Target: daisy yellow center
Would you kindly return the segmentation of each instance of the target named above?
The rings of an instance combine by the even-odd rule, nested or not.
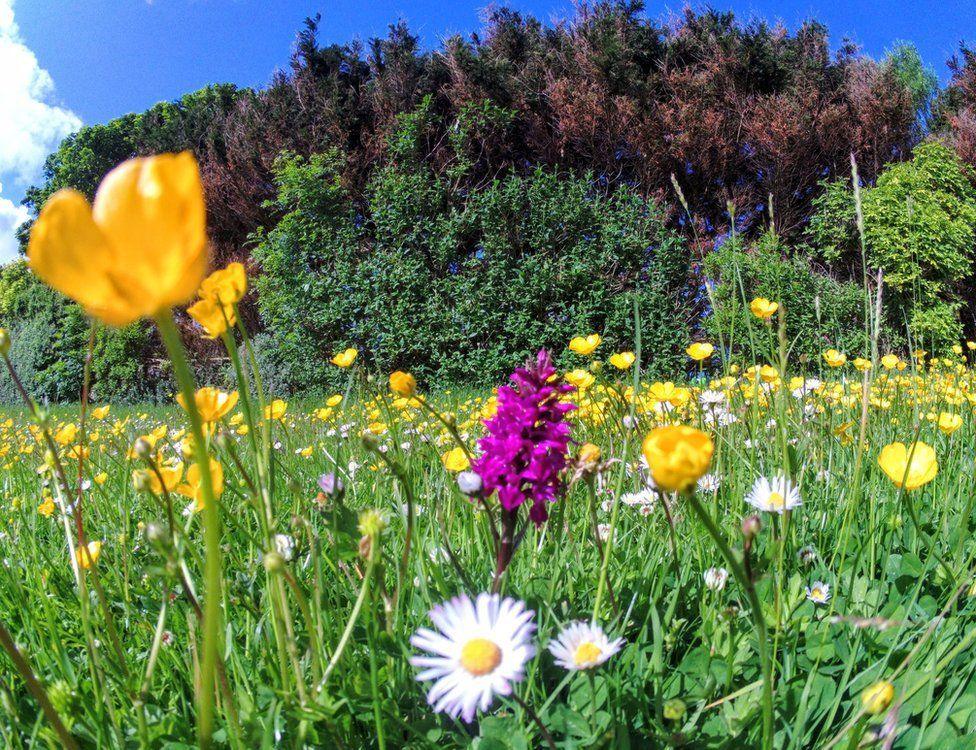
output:
[[[818,599],[823,597],[823,591],[818,587],[814,587],[811,592],[811,598]]]
[[[577,666],[581,666],[596,661],[600,656],[602,652],[600,648],[595,644],[591,642],[584,642],[578,646],[574,654],[574,661]]]
[[[501,649],[493,642],[484,638],[475,638],[470,640],[462,647],[460,659],[461,666],[472,675],[481,676],[491,673],[497,668],[502,659]]]
[[[769,496],[768,503],[771,508],[782,508],[785,503],[785,499],[783,495],[777,492],[772,492]]]

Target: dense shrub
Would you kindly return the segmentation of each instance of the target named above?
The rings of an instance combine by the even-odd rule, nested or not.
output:
[[[911,160],[892,165],[878,177],[876,185],[861,190],[868,266],[883,270],[888,304],[897,325],[907,324],[913,336],[925,345],[940,350],[959,340],[963,330],[959,314],[976,244],[976,190],[973,172],[947,147],[932,141],[919,146]],[[817,210],[807,231],[812,242],[832,264],[851,269],[859,268],[859,241],[857,237],[853,196],[849,181],[831,183],[815,202]]]
[[[85,361],[89,346],[90,324],[79,307],[38,280],[30,272],[25,263],[19,261],[0,267],[0,326],[8,327],[12,340],[10,358],[28,391],[38,399],[54,402],[79,399],[82,393]],[[91,397],[96,400],[133,401],[152,399],[170,384],[164,373],[151,369],[151,359],[158,346],[152,337],[150,326],[144,322],[121,329],[96,328],[92,349],[91,372]],[[21,398],[4,367],[0,374],[0,403],[19,403]]]
[[[858,283],[837,281],[814,269],[805,257],[790,257],[774,235],[766,235],[751,248],[739,239],[731,239],[707,258],[705,268],[711,283],[715,309],[704,320],[706,331],[717,342],[721,336],[727,341],[732,332],[737,343],[744,346],[750,343],[747,327],[756,325],[748,307],[749,301],[758,296],[777,300],[785,311],[786,329],[791,355],[815,368],[819,366],[821,353],[826,348],[834,347],[856,356],[865,352],[864,291]],[[769,357],[768,340],[761,338],[756,341],[759,357]]]
[[[665,228],[657,207],[624,187],[607,195],[590,177],[538,169],[529,175],[498,179],[474,194],[464,194],[424,165],[406,158],[379,171],[369,185],[364,213],[360,214],[339,179],[344,165],[335,151],[305,159],[289,155],[279,161],[277,208],[284,212],[276,227],[260,237],[254,254],[263,267],[257,282],[261,312],[270,335],[277,344],[280,372],[287,374],[290,387],[323,387],[334,374],[326,364],[332,352],[349,345],[362,349],[370,364],[384,370],[403,367],[438,382],[495,382],[520,359],[543,345],[560,352],[572,335],[595,331],[608,333],[608,346],[633,346],[633,304],[639,305],[652,370],[671,370],[688,336],[682,298],[688,272],[685,245]]]

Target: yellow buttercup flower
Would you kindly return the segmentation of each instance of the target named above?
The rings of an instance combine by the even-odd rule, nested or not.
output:
[[[882,680],[873,684],[864,690],[861,696],[862,706],[865,712],[872,715],[878,715],[884,712],[889,706],[893,700],[895,691],[894,686],[890,682]]]
[[[570,340],[569,349],[573,352],[583,356],[587,356],[593,353],[602,341],[602,337],[596,333],[585,336],[577,336]]]
[[[843,366],[847,360],[846,355],[834,349],[829,349],[823,353],[823,358],[829,367],[836,368]]]
[[[442,463],[447,470],[454,472],[466,471],[469,467],[470,463],[463,449],[459,446],[445,452],[441,457]]]
[[[177,489],[181,494],[195,500],[195,510],[200,511],[204,509],[204,498],[202,484],[203,473],[198,463],[193,463],[186,472],[186,482]],[[219,498],[223,492],[224,484],[224,476],[221,464],[211,457],[208,462],[209,463],[211,482],[214,498]]]
[[[196,160],[189,152],[130,159],[109,172],[99,187],[92,206],[78,190],[60,190],[48,199],[32,229],[28,249],[29,265],[46,283],[78,302],[87,313],[111,325],[121,326],[189,301],[199,286],[208,266],[204,195]]]
[[[183,476],[183,465],[180,461],[172,464],[163,464],[158,467],[158,472],[151,469],[141,469],[133,472],[133,482],[136,487],[148,487],[155,495],[162,495],[164,491],[168,493],[177,488]]]
[[[565,380],[581,391],[586,389],[593,385],[595,378],[591,372],[581,369],[576,369],[565,374]]]
[[[75,554],[77,565],[82,569],[90,569],[96,564],[100,556],[103,543],[100,541],[91,541],[85,546],[80,547],[75,550]]]
[[[878,458],[879,465],[896,487],[903,487],[907,490],[917,489],[934,479],[938,472],[938,464],[935,450],[924,442],[918,441],[913,448],[899,442],[893,443],[883,448]]]
[[[763,320],[768,320],[775,314],[779,307],[779,303],[773,302],[766,298],[759,297],[752,300],[750,304],[750,309],[753,315]]]
[[[194,402],[202,420],[207,423],[216,422],[228,414],[238,403],[239,395],[237,391],[227,393],[209,386],[198,389],[194,395]],[[186,411],[187,405],[181,392],[176,398],[181,407]]]
[[[714,450],[714,443],[707,434],[694,428],[682,425],[671,425],[657,428],[647,435],[642,444],[642,451],[655,482],[664,491],[685,491],[691,488],[708,469]]]
[[[865,358],[859,357],[853,360],[853,364],[855,368],[860,372],[866,372],[872,369],[872,365],[871,361]]]
[[[330,360],[332,364],[344,369],[349,367],[356,361],[358,354],[358,350],[351,347],[334,355]]]
[[[937,422],[939,428],[944,434],[949,435],[961,427],[963,421],[961,415],[944,412],[939,414]]]
[[[102,420],[108,416],[112,405],[104,405],[102,406],[93,408],[91,412],[92,418],[96,420]]]
[[[211,299],[219,302],[223,305],[229,307],[239,302],[243,297],[247,289],[247,279],[244,265],[238,262],[233,262],[224,268],[213,272],[201,283],[198,294],[201,299]]]
[[[52,497],[48,496],[44,500],[38,507],[38,512],[45,517],[51,517],[55,511],[56,507]]]
[[[689,346],[686,350],[687,355],[692,359],[696,361],[702,361],[713,355],[714,347],[711,343],[705,342],[695,342]]]
[[[625,352],[614,353],[609,359],[610,364],[620,370],[627,370],[635,363],[635,354],[630,351],[623,351]]]
[[[78,429],[76,425],[72,423],[61,426],[54,435],[55,441],[61,445],[67,445],[73,442],[77,435]]]
[[[900,361],[898,356],[893,354],[885,354],[881,359],[881,363],[884,368],[889,370],[893,369],[897,367]]]
[[[264,419],[270,421],[282,419],[287,411],[288,405],[284,400],[278,399],[274,399],[271,404],[266,406],[264,412]]]
[[[236,323],[236,315],[233,308],[223,305],[215,298],[203,298],[187,308],[187,312],[193,320],[199,324],[204,330],[206,337],[213,339],[220,336]]]
[[[411,374],[401,371],[396,371],[389,376],[389,385],[390,391],[397,395],[407,398],[413,396],[416,391],[416,380]]]

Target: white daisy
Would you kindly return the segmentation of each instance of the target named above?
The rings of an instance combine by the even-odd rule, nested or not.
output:
[[[830,586],[820,581],[814,581],[811,586],[806,587],[805,591],[807,599],[818,605],[823,605],[830,601]]]
[[[474,602],[466,595],[461,595],[433,608],[428,615],[437,629],[421,628],[410,638],[411,645],[429,653],[410,657],[410,664],[423,670],[417,675],[417,681],[434,681],[427,694],[428,701],[434,710],[471,723],[477,710],[487,711],[495,695],[508,696],[512,691],[512,683],[524,680],[524,664],[536,654],[531,641],[536,627],[533,621],[534,612],[526,608],[523,602],[494,594],[481,593]]]
[[[722,481],[719,476],[715,474],[706,474],[699,478],[697,485],[698,490],[704,492],[713,492],[718,490]]]
[[[802,504],[798,487],[793,484],[780,474],[771,480],[765,477],[758,478],[745,498],[745,502],[762,511],[781,514]]]
[[[699,399],[701,405],[705,407],[710,407],[725,403],[726,399],[726,395],[723,391],[709,390],[705,390],[700,394]]]
[[[574,622],[564,628],[555,639],[550,642],[548,649],[554,657],[557,664],[570,671],[575,671],[591,669],[601,665],[620,650],[625,642],[621,637],[611,641],[599,625],[582,622]]]

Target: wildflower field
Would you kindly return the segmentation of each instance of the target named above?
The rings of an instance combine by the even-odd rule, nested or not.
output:
[[[248,285],[240,263],[208,273],[197,163],[185,153],[128,161],[106,178],[92,206],[70,190],[52,197],[33,228],[28,256],[33,271],[107,326],[149,317],[165,341],[179,387],[171,406],[144,409],[92,402],[48,409],[30,398],[0,424],[3,490],[0,583],[2,738],[8,747],[558,747],[967,747],[976,721],[973,510],[974,344],[958,344],[945,356],[884,354],[870,335],[864,353],[827,352],[794,374],[783,308],[775,299],[740,300],[748,321],[741,346],[698,340],[686,352],[693,376],[653,382],[643,377],[639,308],[633,351],[608,351],[600,333],[585,332],[565,343],[575,367],[559,370],[542,349],[493,392],[428,390],[408,372],[370,373],[351,347],[321,364],[343,373],[344,389],[313,401],[284,399],[266,389],[237,306]],[[169,308],[189,302],[196,334],[220,340],[237,376],[233,389],[196,383]],[[4,330],[0,350],[11,378],[21,387]],[[128,251],[150,241],[153,253]]]

